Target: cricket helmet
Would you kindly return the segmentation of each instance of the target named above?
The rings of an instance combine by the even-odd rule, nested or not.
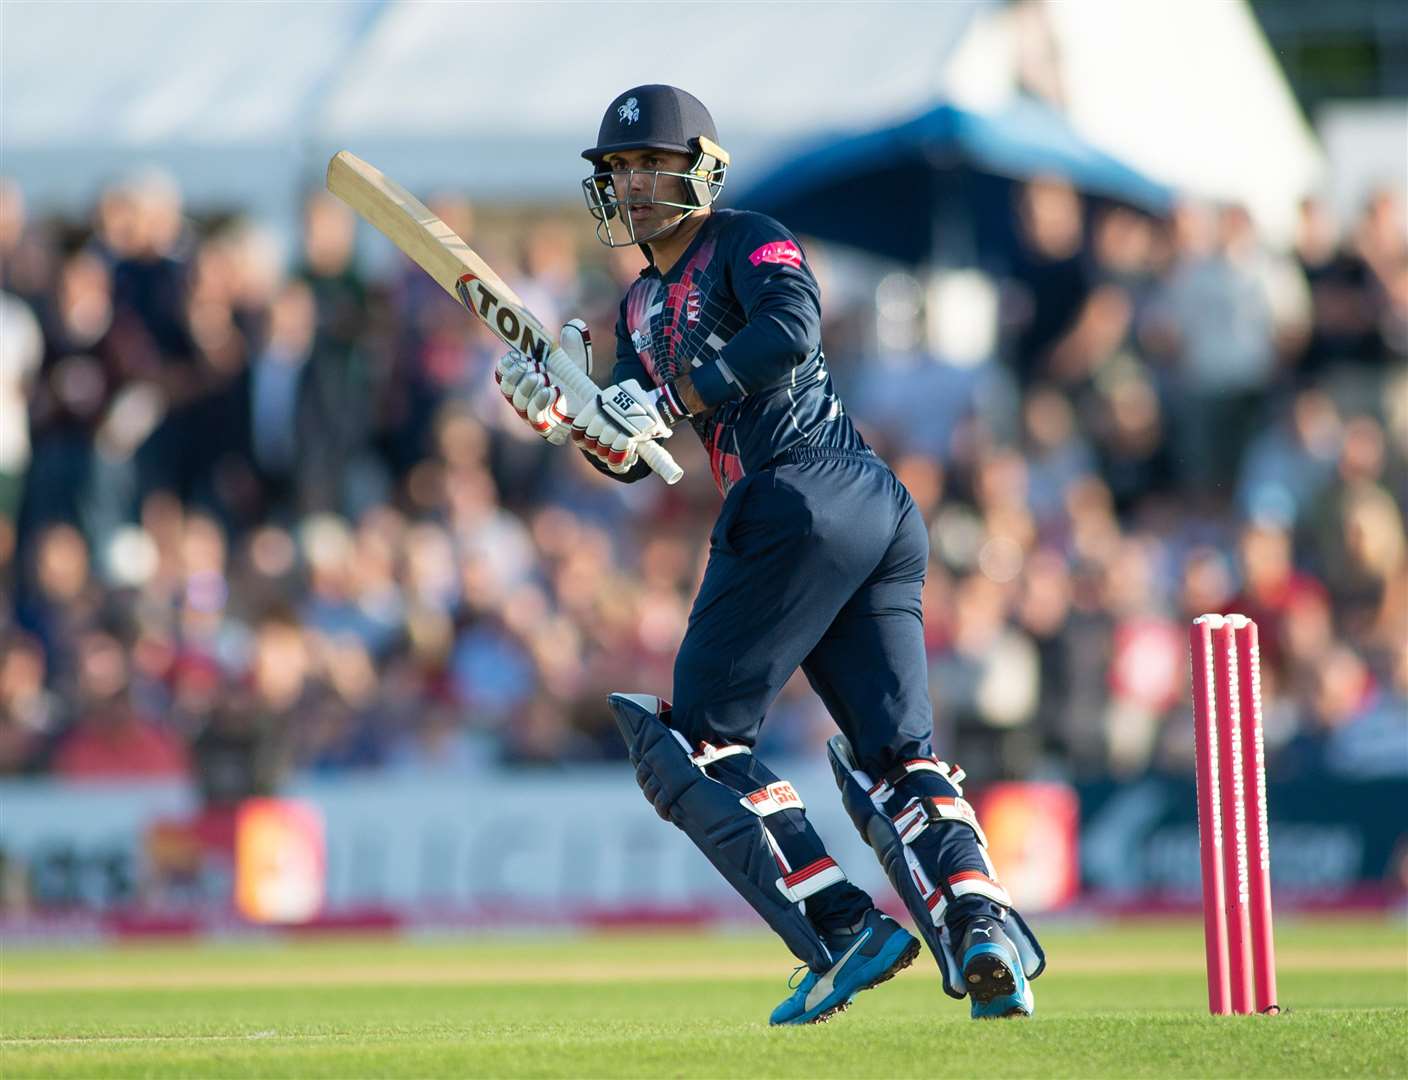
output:
[[[593,174],[582,182],[588,208],[597,222],[597,237],[611,247],[642,243],[675,225],[678,218],[647,237],[637,237],[629,215],[619,213],[625,194],[615,191],[615,180],[620,177],[603,164],[610,154],[629,150],[660,149],[691,155],[691,164],[685,173],[662,170],[631,170],[653,174],[651,203],[679,208],[685,215],[712,205],[722,187],[730,157],[718,144],[715,124],[705,105],[691,94],[669,85],[649,84],[623,91],[608,107],[602,119],[596,145],[581,153],[594,166]],[[662,176],[679,178],[683,183],[684,201],[654,198],[655,187]],[[618,237],[611,226],[614,220],[625,235]]]

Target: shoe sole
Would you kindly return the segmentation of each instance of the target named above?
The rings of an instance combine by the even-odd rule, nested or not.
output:
[[[850,998],[824,1011],[805,1023],[810,1024],[824,1023],[850,1007],[855,995],[878,986],[891,979],[910,966],[920,953],[921,945],[917,939],[912,939],[891,966],[871,981],[858,988]]]
[[[1007,963],[999,956],[992,953],[981,953],[970,960],[963,973],[968,993],[977,1002],[985,1004],[1001,996],[1014,994],[1016,990],[1015,980]]]
[[[985,1005],[1002,997],[1014,998],[1014,1004],[1005,1011],[975,1019],[1000,1019],[1016,1017],[1024,1018],[1030,1015],[1029,1009],[1016,1001],[1016,981],[1009,964],[1000,956],[993,952],[985,951],[971,958],[964,970],[964,977],[970,997],[979,1005]]]

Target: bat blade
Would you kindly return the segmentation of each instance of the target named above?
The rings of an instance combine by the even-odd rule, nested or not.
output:
[[[554,380],[564,387],[572,416],[599,390],[594,383],[561,349],[515,293],[471,247],[406,188],[345,149],[334,155],[327,168],[326,188],[377,229],[510,347],[543,360]],[[648,442],[639,447],[642,459],[670,485],[678,481],[684,473],[660,443]]]
[[[461,237],[402,185],[346,150],[338,152],[328,164],[327,189],[344,201],[432,277],[451,296],[479,316],[504,343],[531,355],[544,356],[553,339],[524,306],[520,298]]]

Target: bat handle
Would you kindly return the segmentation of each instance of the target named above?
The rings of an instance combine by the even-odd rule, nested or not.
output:
[[[568,391],[569,398],[575,406],[574,413],[588,400],[598,393],[599,389],[589,376],[559,348],[555,347],[548,354],[546,365],[553,378]],[[659,441],[646,441],[639,446],[639,454],[649,467],[669,485],[677,483],[683,476],[683,470]]]

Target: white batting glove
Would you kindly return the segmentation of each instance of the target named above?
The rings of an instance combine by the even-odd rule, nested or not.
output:
[[[543,438],[554,445],[563,445],[570,436],[572,418],[567,411],[567,403],[561,387],[552,382],[542,361],[513,350],[500,359],[495,368],[495,378],[501,392],[518,414]],[[560,344],[564,352],[587,373],[591,372],[592,355],[590,334],[584,322],[575,318],[564,325],[560,338]]]
[[[646,390],[634,379],[605,388],[581,410],[573,422],[571,439],[583,449],[605,463],[613,473],[626,473],[636,464],[641,444],[647,441],[669,437],[673,432],[663,416],[670,414],[660,401],[661,390]]]

